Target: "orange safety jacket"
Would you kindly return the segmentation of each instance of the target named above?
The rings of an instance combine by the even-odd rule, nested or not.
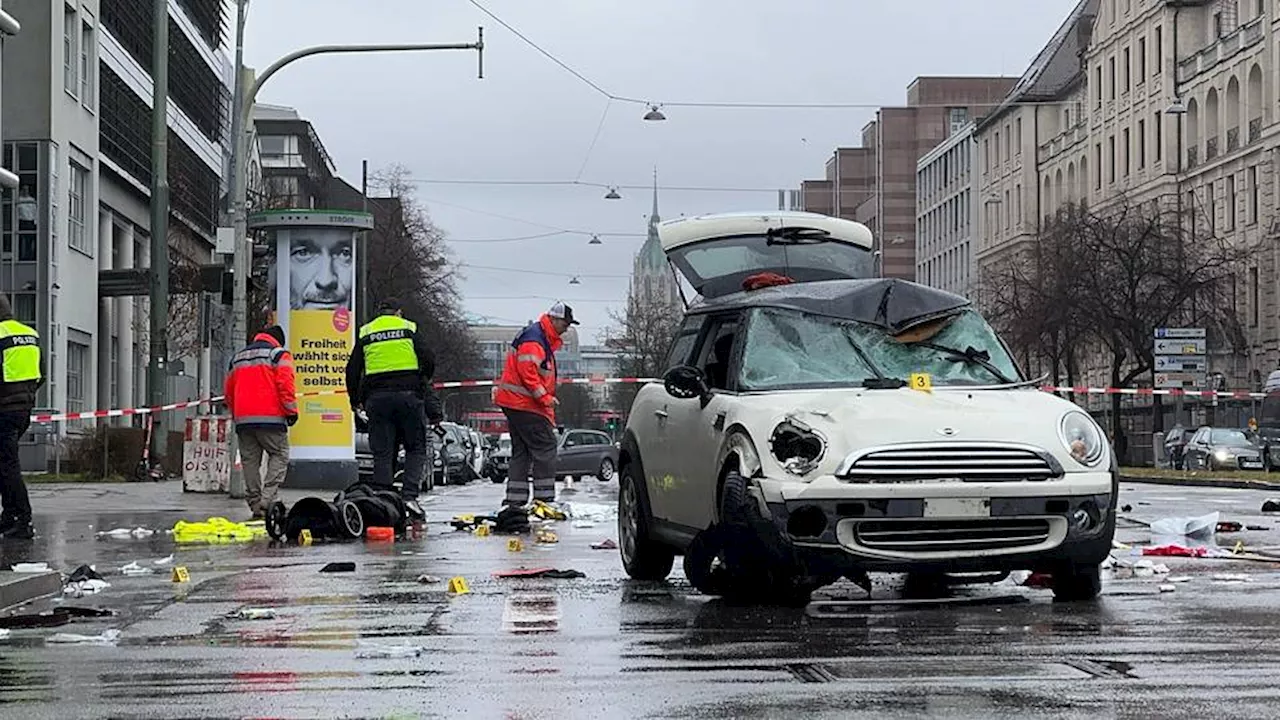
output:
[[[298,416],[294,370],[290,353],[273,337],[266,333],[258,333],[252,342],[233,357],[225,384],[225,403],[230,411],[237,428],[256,427],[287,427],[290,419]]]
[[[538,413],[546,417],[554,424],[555,420],[554,402],[557,382],[557,373],[554,353],[562,346],[562,339],[555,330],[549,317],[543,314],[538,321],[528,326],[516,337],[506,357],[502,374],[496,385],[493,398],[498,407]]]

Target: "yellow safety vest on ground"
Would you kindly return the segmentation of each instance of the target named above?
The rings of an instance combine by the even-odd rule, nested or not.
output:
[[[39,337],[35,330],[15,320],[0,321],[0,364],[3,368],[3,383],[33,382],[41,380]]]
[[[364,354],[366,376],[395,372],[419,371],[418,358],[414,348],[414,335],[416,331],[416,323],[395,315],[383,315],[361,327],[359,333],[359,343]]]

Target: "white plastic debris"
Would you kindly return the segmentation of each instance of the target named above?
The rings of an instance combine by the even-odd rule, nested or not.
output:
[[[0,628],[0,640],[4,640],[9,638],[13,632],[9,629],[5,628]]]
[[[566,504],[563,508],[566,514],[575,520],[605,523],[610,522],[616,519],[616,506],[597,503],[576,503]]]
[[[1155,574],[1160,575],[1168,575],[1171,571],[1169,567],[1166,564],[1161,563],[1155,564],[1152,568]]]
[[[417,578],[417,582],[421,584],[435,584],[441,581],[438,577],[430,575],[425,574],[421,575]]]
[[[17,563],[12,566],[11,571],[18,573],[34,573],[49,572],[52,570],[46,562],[33,562],[31,563]]]
[[[1176,589],[1176,585],[1166,583],[1158,586],[1159,592],[1164,593],[1174,592]]]
[[[255,620],[274,619],[276,616],[276,610],[273,608],[243,608],[234,616],[240,619],[247,620]]]
[[[1156,574],[1154,562],[1146,558],[1134,562],[1133,567],[1133,572],[1136,577],[1150,577]]]
[[[101,538],[122,539],[142,539],[151,537],[155,534],[154,530],[141,527],[129,528],[123,527],[97,533],[96,536]]]
[[[77,598],[98,593],[111,585],[107,581],[95,579],[91,579],[67,584],[64,588],[64,594],[71,595]]]
[[[97,636],[90,636],[71,633],[58,633],[48,637],[45,641],[50,644],[85,645],[109,646],[117,643],[121,631],[114,629],[110,629]]]
[[[174,556],[175,555],[171,554],[164,558],[153,561],[153,564],[157,566],[166,566],[170,564],[174,561]]]
[[[1166,580],[1170,583],[1186,583],[1192,580],[1192,576],[1171,576]]]
[[[359,640],[357,642],[356,657],[362,659],[376,659],[417,657],[426,651],[424,647],[409,645],[395,645]]]
[[[122,567],[120,571],[124,576],[134,576],[150,574],[154,572],[154,568],[143,567],[138,564],[138,562],[134,561]]]
[[[1225,573],[1223,574],[1216,574],[1212,576],[1212,579],[1217,582],[1226,583],[1246,583],[1251,581],[1252,579],[1249,575]]]
[[[1154,522],[1150,526],[1152,535],[1159,536],[1180,536],[1196,538],[1211,538],[1215,532],[1220,519],[1220,512],[1214,512],[1206,515],[1195,517],[1174,517],[1161,519]]]
[[[571,526],[576,529],[590,529],[596,527],[596,522],[589,520],[575,520]]]

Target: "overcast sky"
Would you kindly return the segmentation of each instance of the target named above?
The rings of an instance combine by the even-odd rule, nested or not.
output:
[[[480,25],[485,27],[484,80],[478,79],[474,51],[315,57],[298,62],[268,82],[258,100],[294,106],[313,123],[343,177],[358,186],[362,159],[374,169],[399,162],[409,169],[435,222],[447,232],[465,278],[458,284],[466,311],[496,323],[522,323],[559,298],[573,305],[583,324],[583,342],[590,342],[610,325],[607,311],[622,306],[633,255],[643,241],[654,166],[658,173],[663,218],[731,210],[776,209],[776,191],[822,175],[824,162],[837,145],[855,145],[873,109],[740,109],[665,107],[666,123],[642,122],[645,107],[608,100],[465,0],[253,0],[246,34],[246,63],[261,69],[293,48],[327,43],[472,42]],[[577,0],[479,0],[489,11],[612,95],[667,102],[904,104],[906,86],[919,75],[1020,75],[1074,6],[1075,0],[988,0],[979,4],[950,0]],[[621,185],[622,200],[606,201],[601,187],[439,183],[433,181],[575,181]],[[551,233],[559,229],[601,233],[604,245],[588,246],[586,236],[573,234],[503,242],[475,242]]]

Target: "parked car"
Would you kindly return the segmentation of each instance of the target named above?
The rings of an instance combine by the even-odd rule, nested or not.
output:
[[[368,482],[372,480],[373,472],[373,456],[369,442],[369,437],[362,422],[357,422],[357,431],[354,437],[354,448],[357,465],[358,477],[361,481]],[[405,452],[402,445],[398,452],[394,466],[394,475],[393,484],[399,484],[403,471],[405,459]],[[433,485],[433,474],[428,472],[424,478],[422,490],[424,493],[430,491]]]
[[[512,441],[509,433],[504,432],[498,437],[495,449],[491,454],[488,470],[488,476],[492,482],[497,483],[505,482],[508,473],[512,450]]]
[[[608,435],[602,432],[591,430],[567,430],[559,435],[556,472],[558,478],[571,477],[593,476],[602,481],[610,481],[614,479],[618,461],[618,449]]]
[[[622,564],[631,578],[664,579],[682,554],[686,576],[700,592],[762,602],[805,602],[812,591],[845,576],[869,588],[869,571],[903,572],[932,584],[993,580],[1022,569],[1047,573],[1058,599],[1093,599],[1100,591],[1100,565],[1112,550],[1119,469],[1104,432],[1090,416],[1063,398],[1042,392],[1020,371],[1007,347],[967,299],[911,282],[874,278],[873,237],[863,224],[809,213],[767,212],[716,215],[668,221],[658,227],[662,250],[699,296],[686,312],[670,348],[663,382],[641,386],[631,408],[619,459],[619,541]]]
[[[1201,427],[1192,435],[1185,448],[1185,462],[1188,469],[1218,470],[1223,469],[1264,470],[1264,463],[1261,449],[1244,430],[1232,428],[1219,428]]]

